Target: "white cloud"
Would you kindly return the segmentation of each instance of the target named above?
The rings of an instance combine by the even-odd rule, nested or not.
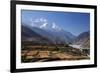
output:
[[[48,21],[44,18],[40,18],[40,21],[42,22],[46,22]]]
[[[41,20],[38,19],[36,19],[32,22],[39,22]]]
[[[30,19],[31,24],[30,24],[32,27],[36,27],[46,29],[52,29],[56,31],[62,30],[61,29],[61,28],[57,26],[55,22],[51,23],[49,23],[48,24],[47,19],[43,18],[39,18],[37,19]]]

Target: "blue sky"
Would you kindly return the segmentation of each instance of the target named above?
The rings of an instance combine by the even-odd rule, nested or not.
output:
[[[89,13],[85,13],[73,12],[62,12],[48,11],[43,11],[29,10],[22,10],[21,13],[21,18],[22,22],[27,23],[27,24],[30,23],[30,19],[45,18],[47,19],[49,23],[55,22],[56,24],[57,25],[63,29],[70,32],[75,35],[77,36],[78,35],[83,32],[91,30],[90,29],[90,14]]]

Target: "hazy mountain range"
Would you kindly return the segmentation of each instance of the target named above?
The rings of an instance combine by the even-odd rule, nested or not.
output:
[[[71,43],[76,44],[81,44],[83,46],[89,47],[90,36],[89,31],[85,32],[83,32],[78,36],[73,35],[73,34],[68,31],[66,31],[58,26],[57,26],[55,22],[50,23],[52,24],[48,23],[49,22],[45,19],[41,18],[42,19],[30,20],[32,21],[31,24],[22,23],[21,26],[21,34],[22,38],[21,36],[22,41],[31,41],[35,43],[46,43],[51,44],[49,43],[56,44],[66,44],[64,43],[69,44]]]
[[[89,48],[90,46],[90,31],[85,32],[82,33],[78,36],[77,36],[73,42],[73,44],[80,45],[81,45],[81,47]]]

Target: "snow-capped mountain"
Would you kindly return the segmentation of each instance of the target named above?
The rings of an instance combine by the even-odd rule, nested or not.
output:
[[[75,37],[74,35],[69,32],[64,30],[58,26],[57,25],[55,22],[48,23],[48,20],[43,18],[39,18],[41,19],[34,19],[36,20],[31,19],[31,24],[27,24],[23,23],[21,24],[25,26],[23,27],[26,27],[36,33],[44,38],[45,38],[51,41],[52,42],[54,43],[52,44],[58,44],[67,43],[71,43]]]
[[[31,24],[29,24],[33,27],[38,27],[38,28],[51,30],[60,31],[62,29],[58,26],[57,26],[55,22],[49,23],[48,24],[48,20],[44,18],[39,18],[41,19],[34,19],[36,20],[31,19]]]

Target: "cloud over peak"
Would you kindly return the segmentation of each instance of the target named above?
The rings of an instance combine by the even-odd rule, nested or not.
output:
[[[29,20],[31,21],[31,24],[29,24],[33,27],[37,27],[43,29],[48,29],[58,31],[62,29],[58,26],[57,25],[55,22],[50,22],[52,23],[48,22],[49,21],[45,18],[39,18],[37,19],[33,19]]]

